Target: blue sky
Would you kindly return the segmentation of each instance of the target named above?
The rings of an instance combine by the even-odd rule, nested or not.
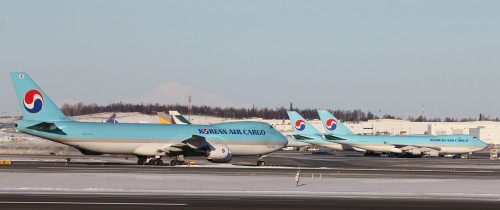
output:
[[[18,109],[8,71],[27,71],[56,103],[73,102],[106,104],[119,101],[141,102],[186,103],[188,94],[194,95],[194,103],[216,105],[247,106],[253,104],[259,107],[287,107],[290,102],[301,108],[357,109],[400,116],[418,116],[424,103],[429,117],[477,117],[479,113],[500,117],[499,77],[500,72],[500,1],[310,1],[57,1],[0,1],[0,56],[1,112],[11,112]],[[183,91],[164,90],[169,87],[175,87]]]

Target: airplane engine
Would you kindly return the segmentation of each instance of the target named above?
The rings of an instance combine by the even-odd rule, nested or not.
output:
[[[232,159],[232,153],[226,144],[212,144],[211,143],[209,151],[208,149],[206,155],[208,161],[215,163],[227,163],[231,161]]]
[[[422,153],[421,149],[414,149],[411,151],[412,155],[420,155]]]
[[[397,154],[402,153],[404,152],[399,148],[391,148],[390,151],[394,153],[399,153]]]
[[[431,151],[426,152],[423,154],[429,155],[431,157],[438,157],[439,156],[439,152],[435,150],[431,150]]]

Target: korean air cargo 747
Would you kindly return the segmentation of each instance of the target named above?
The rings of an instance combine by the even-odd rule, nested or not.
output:
[[[328,141],[324,139],[326,137],[322,133],[315,128],[299,114],[294,111],[287,111],[289,118],[291,123],[292,129],[295,134],[293,137],[296,140],[307,143],[330,148],[337,150],[352,151],[360,151],[364,152],[363,149],[354,148],[350,146]]]
[[[375,152],[393,154],[397,156],[420,156],[424,155],[433,156],[437,156],[447,154],[464,154],[483,150],[488,144],[475,137],[468,135],[439,135],[441,136],[425,135],[397,136],[377,136],[357,135],[353,133],[339,120],[326,110],[318,110],[318,113],[327,133],[328,141],[342,144]]]
[[[160,165],[164,162],[160,159],[165,156],[173,157],[186,156],[205,156],[209,161],[217,163],[226,163],[232,160],[232,156],[260,156],[279,150],[287,144],[287,139],[269,124],[260,122],[236,122],[207,125],[180,125],[112,123],[77,122],[67,118],[54,103],[26,73],[20,72],[12,72],[10,74],[21,110],[24,119],[18,121],[16,125],[18,131],[78,148],[84,154],[121,154],[136,155],[139,159],[137,164],[145,164]],[[264,165],[263,159],[259,158],[257,165]]]
[[[178,124],[183,125],[190,124],[192,123],[188,120],[181,114],[177,111],[169,111],[169,113],[167,116],[166,112],[158,112],[157,115],[159,118],[161,123],[164,124]],[[288,141],[286,147],[301,147],[310,146],[311,144],[306,143],[298,141],[294,139],[290,136],[283,133],[286,137]]]

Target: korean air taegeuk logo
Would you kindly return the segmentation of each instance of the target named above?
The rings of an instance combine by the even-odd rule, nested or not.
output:
[[[333,119],[328,119],[326,122],[326,128],[331,131],[332,131],[336,130],[337,126],[337,121]]]
[[[303,120],[297,120],[295,123],[295,128],[299,131],[303,131],[306,127],[305,121]]]
[[[42,110],[44,102],[44,100],[42,95],[38,90],[32,89],[25,93],[25,94],[23,102],[25,109],[30,113],[37,113]]]

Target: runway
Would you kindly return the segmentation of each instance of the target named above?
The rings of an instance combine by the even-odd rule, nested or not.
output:
[[[155,174],[167,172],[175,174],[194,173],[215,174],[230,174],[285,175],[293,174],[299,169],[304,173],[314,173],[338,177],[369,177],[378,176],[382,177],[399,176],[420,178],[431,177],[475,179],[500,179],[500,161],[490,161],[485,153],[475,155],[473,159],[429,158],[410,158],[364,157],[358,153],[352,152],[330,153],[322,152],[314,154],[310,152],[279,152],[268,155],[265,159],[268,166],[262,167],[253,167],[258,157],[235,157],[230,164],[211,164],[202,157],[192,157],[188,159],[194,161],[198,165],[186,166],[159,166],[137,165],[135,156],[60,156],[38,155],[0,155],[0,159],[11,159],[15,164],[2,166],[3,169],[12,172],[38,172],[43,173],[47,172],[70,173],[94,173],[106,171],[110,173],[128,173],[132,171]]]
[[[158,166],[136,165],[136,158],[129,156],[94,156],[0,155],[0,159],[11,158],[13,165],[0,165],[0,205],[15,209],[33,207],[49,209],[62,208],[86,209],[90,207],[117,209],[165,209],[194,209],[198,208],[219,209],[253,209],[257,208],[276,209],[341,209],[392,208],[396,207],[408,209],[417,208],[436,209],[440,208],[469,209],[495,209],[500,205],[500,167],[499,161],[490,161],[485,153],[477,155],[470,159],[432,158],[406,159],[381,157],[364,157],[357,153],[336,153],[322,152],[314,154],[307,152],[277,152],[266,157],[266,163],[272,166],[258,167],[252,166],[257,157],[236,157],[232,164],[212,164],[200,157],[190,159],[200,164],[192,166]],[[300,171],[300,182],[298,188],[293,178]]]
[[[468,201],[430,200],[408,199],[410,200],[378,199],[329,198],[322,197],[320,198],[301,198],[279,197],[248,197],[228,196],[224,197],[206,196],[153,196],[135,195],[129,196],[125,195],[65,195],[50,194],[46,195],[0,195],[0,207],[7,209],[65,209],[70,208],[75,210],[84,209],[175,209],[183,210],[198,209],[216,210],[221,209],[282,209],[296,210],[311,209],[351,209],[356,210],[375,209],[402,208],[410,210],[425,209],[453,209],[457,210],[476,209],[498,209],[498,202]]]

